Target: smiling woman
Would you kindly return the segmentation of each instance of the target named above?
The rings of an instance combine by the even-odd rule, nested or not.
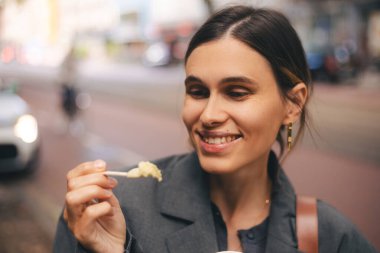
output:
[[[125,179],[118,184],[115,180],[106,176],[106,164],[102,161],[82,163],[67,174],[67,186],[66,205],[58,226],[54,252],[150,252],[213,253],[222,251],[256,253],[299,252],[304,251],[303,240],[299,241],[296,220],[299,216],[296,211],[296,195],[291,184],[280,165],[276,154],[271,149],[276,140],[281,146],[280,157],[284,152],[284,143],[294,145],[291,133],[293,123],[299,122],[301,132],[306,123],[307,102],[311,92],[311,83],[303,49],[296,33],[286,18],[279,12],[242,6],[236,6],[222,10],[210,17],[194,36],[189,45],[185,59],[186,81],[186,91],[182,116],[195,151],[189,154],[172,156],[155,161],[162,173],[162,183],[149,179],[133,180]],[[323,201],[317,201],[318,252],[376,252],[352,223]]]
[[[253,172],[258,171],[250,167],[265,166],[267,162],[270,149],[276,139],[282,125],[296,121],[300,111],[290,102],[283,99],[269,63],[265,58],[244,43],[230,36],[226,36],[220,39],[203,44],[196,48],[187,59],[186,70],[188,77],[186,81],[186,94],[183,112],[183,119],[199,157],[202,167],[209,172],[216,171],[223,173],[236,171],[248,166],[248,171]],[[303,106],[307,93],[305,84],[299,83],[296,90],[291,90],[292,96],[297,97]]]

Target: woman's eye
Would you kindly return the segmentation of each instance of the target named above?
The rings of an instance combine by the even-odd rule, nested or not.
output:
[[[227,90],[227,92],[226,92],[229,97],[236,99],[240,99],[244,98],[252,93],[248,90],[244,89],[230,89],[232,90]]]
[[[200,99],[201,98],[207,98],[209,96],[209,92],[208,89],[201,87],[190,87],[186,89],[186,93],[191,96],[191,97]]]

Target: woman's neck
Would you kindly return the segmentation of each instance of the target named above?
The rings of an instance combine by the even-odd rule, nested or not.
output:
[[[271,189],[271,184],[267,170],[267,160],[248,167],[239,169],[233,173],[220,175],[210,175],[211,199],[219,208],[222,213],[226,223],[230,222],[242,226],[245,224],[248,226],[256,225],[252,224],[260,221],[267,216],[269,210],[268,205]]]

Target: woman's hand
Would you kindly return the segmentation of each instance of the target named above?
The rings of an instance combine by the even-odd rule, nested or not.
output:
[[[88,162],[81,164],[72,170],[67,175],[67,183],[66,206],[64,210],[64,217],[70,229],[79,242],[86,248],[95,252],[107,253],[108,252],[123,252],[126,238],[126,224],[118,200],[112,192],[112,189],[117,185],[117,181],[102,174],[106,169],[106,165],[104,161],[98,160],[93,162]]]

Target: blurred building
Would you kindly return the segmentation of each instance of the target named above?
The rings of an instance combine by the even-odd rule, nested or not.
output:
[[[121,21],[117,27],[109,32],[108,41],[117,44],[119,60],[123,61],[134,60],[142,60],[145,64],[153,66],[170,64],[182,60],[188,42],[192,34],[209,15],[209,11],[207,5],[204,0],[184,0],[180,1],[166,0],[133,0],[129,1],[120,1]]]
[[[4,24],[1,31],[2,52],[8,55],[14,55],[14,57],[5,57],[6,62],[26,63],[36,65],[46,65],[55,66],[62,60],[71,47],[73,42],[78,35],[93,33],[99,33],[112,27],[118,22],[119,16],[118,9],[113,1],[103,0],[23,0],[13,1],[3,1],[3,9],[0,22]]]
[[[369,30],[371,30],[369,21],[371,16],[380,11],[380,1],[375,0],[352,0],[350,1],[310,1],[308,5],[312,8],[311,17],[311,25],[309,31],[309,36],[305,38],[305,45],[311,70],[315,77],[325,80],[334,81],[355,77],[360,72],[369,66],[374,64],[376,56],[370,50],[370,46],[377,35]]]
[[[71,47],[75,46],[78,58],[102,61],[142,61],[151,66],[172,64],[182,60],[189,38],[210,13],[230,4],[245,4],[264,7],[272,7],[284,12],[291,20],[303,41],[311,70],[317,78],[333,81],[353,77],[362,69],[371,64],[378,62],[380,58],[379,39],[379,22],[380,1],[376,0],[264,0],[127,0],[0,0],[0,58],[2,62],[28,64],[57,66]]]
[[[55,66],[61,62],[67,52],[74,46],[79,57],[89,57],[101,60],[111,56],[126,56],[123,58],[133,58],[134,49],[140,50],[157,42],[162,42],[172,50],[173,56],[177,54],[179,46],[183,46],[181,42],[182,37],[190,37],[192,31],[207,17],[208,13],[203,0],[184,0],[179,2],[170,0],[132,0],[126,1],[118,0],[2,0],[2,13],[0,17],[1,23],[6,24],[0,32],[1,46],[4,56],[2,61],[7,63],[16,62],[20,64],[46,65]],[[123,54],[124,49],[129,49]]]
[[[211,5],[213,10],[219,9],[227,5],[236,4],[246,4],[254,6],[275,8],[285,13],[296,29],[304,45],[310,69],[315,80],[334,82],[356,77],[359,72],[371,65],[375,65],[380,66],[380,33],[378,32],[380,28],[379,14],[380,8],[380,1],[376,0],[349,0],[345,1],[335,0],[271,0],[267,1],[253,0],[212,0]]]

